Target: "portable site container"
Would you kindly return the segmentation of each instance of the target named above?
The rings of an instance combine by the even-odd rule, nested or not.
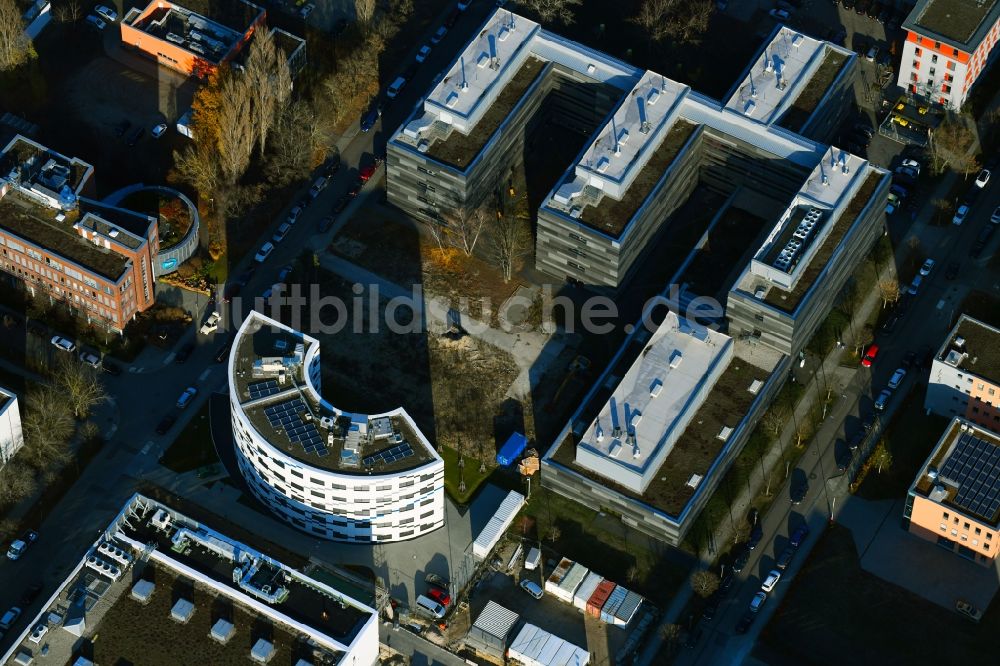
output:
[[[510,491],[501,504],[494,515],[473,542],[473,554],[480,559],[485,559],[513,521],[525,502],[524,496],[514,491]]]
[[[616,586],[614,582],[606,580],[602,580],[598,585],[590,599],[588,600],[586,610],[588,614],[596,618],[600,618],[601,610]]]
[[[575,592],[589,572],[589,569],[578,563],[574,563],[573,565],[556,587],[553,593],[556,597],[565,602],[569,603],[573,603],[573,597]]]
[[[628,591],[624,588],[620,586],[616,586],[601,611],[600,618],[602,622],[613,624],[614,620],[614,615],[627,595]]]
[[[591,571],[578,588],[574,595],[573,602],[575,607],[581,610],[585,610],[588,601],[593,594],[597,587],[603,579],[600,575]]]
[[[545,591],[555,594],[559,584],[572,566],[574,562],[568,558],[563,558],[545,582]]]
[[[640,606],[643,600],[642,596],[632,591],[628,591],[626,596],[617,610],[614,614],[614,624],[623,627],[629,624]]]

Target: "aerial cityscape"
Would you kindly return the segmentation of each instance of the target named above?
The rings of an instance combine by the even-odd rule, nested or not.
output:
[[[0,0],[0,666],[465,666],[688,666],[995,662],[1000,606],[1000,195],[991,173],[1000,169],[1000,0],[198,0]]]

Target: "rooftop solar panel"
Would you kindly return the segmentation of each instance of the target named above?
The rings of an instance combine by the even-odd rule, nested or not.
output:
[[[952,483],[957,487],[954,504],[979,516],[992,520],[1000,507],[1000,447],[969,432],[962,432],[939,473],[942,479]]]

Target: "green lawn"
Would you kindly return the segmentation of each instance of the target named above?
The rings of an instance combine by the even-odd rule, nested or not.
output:
[[[855,666],[885,666],[889,664],[996,664],[996,637],[1000,629],[1000,606],[994,601],[978,625],[861,569],[851,532],[835,524],[821,538],[771,621],[764,630],[754,654],[761,662],[779,664],[851,664]]]
[[[533,484],[530,499],[511,529],[512,533],[537,540],[540,535],[546,560],[566,556],[645,596],[658,605],[665,605],[687,575],[693,563],[690,555],[638,532],[627,526],[615,515],[598,511]],[[553,525],[558,530],[557,539],[551,538]],[[630,569],[635,576],[629,579]]]
[[[460,468],[458,464],[458,451],[449,447],[441,446],[439,452],[445,462],[445,489],[456,503],[462,505],[467,504],[476,491],[490,476],[494,468],[494,464],[487,464],[485,474],[480,474],[480,463],[476,458],[466,457],[464,468]],[[459,491],[460,482],[464,476],[466,487],[464,492]]]
[[[893,457],[893,464],[879,474],[873,468],[856,492],[859,496],[869,500],[898,499],[904,496],[918,471],[948,424],[949,419],[933,414],[928,416],[923,408],[925,385],[921,382],[909,392],[883,436]]]
[[[168,450],[164,453],[161,464],[175,472],[180,473],[191,471],[206,465],[220,464],[212,440],[209,423],[209,405],[207,401],[187,426],[178,436]]]

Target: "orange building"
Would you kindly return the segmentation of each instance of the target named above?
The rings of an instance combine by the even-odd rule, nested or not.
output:
[[[120,23],[121,39],[124,44],[154,59],[160,64],[180,72],[205,78],[222,64],[233,59],[247,43],[256,28],[265,22],[265,9],[244,0],[222,0],[210,3],[205,0],[192,0],[184,7],[162,0],[153,0],[144,9],[131,8]]]
[[[904,511],[904,527],[917,536],[936,543],[961,556],[986,566],[992,565],[1000,545],[1000,438],[992,432],[960,418],[954,418],[909,489]]]
[[[82,193],[92,191],[93,167],[77,159],[64,156],[18,135],[0,153],[0,268],[35,297],[47,296],[51,301],[64,303],[74,314],[114,332],[120,332],[136,314],[152,306],[155,302],[153,262],[159,251],[157,219],[84,198]]]

